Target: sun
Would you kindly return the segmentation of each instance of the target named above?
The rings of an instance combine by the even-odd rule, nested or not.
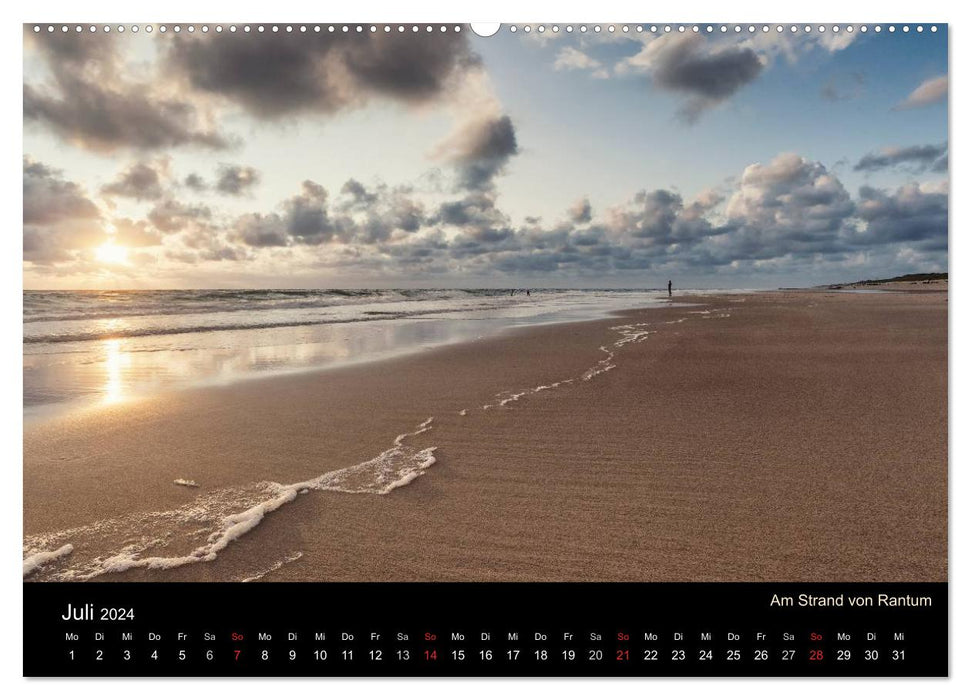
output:
[[[109,264],[123,264],[127,262],[128,250],[124,247],[109,241],[95,249],[95,256],[98,261]]]

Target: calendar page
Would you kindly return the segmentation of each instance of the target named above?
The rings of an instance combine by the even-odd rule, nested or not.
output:
[[[23,26],[23,519],[24,676],[948,676],[948,26],[944,23],[660,23],[624,22],[502,24],[326,23],[29,23]]]

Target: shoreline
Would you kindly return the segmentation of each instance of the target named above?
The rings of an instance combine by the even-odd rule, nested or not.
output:
[[[822,295],[815,291],[691,298],[708,306],[631,310],[605,320],[512,328],[500,335],[371,364],[184,392],[42,426],[25,426],[25,530],[30,536],[97,520],[177,510],[215,491],[266,481],[292,485],[373,459],[431,416],[431,428],[404,441],[416,451],[434,448],[435,462],[405,485],[383,494],[312,490],[269,512],[211,561],[164,570],[135,569],[102,576],[100,580],[516,580],[946,580],[946,300],[923,295]],[[871,353],[903,365],[913,377],[884,379],[860,359],[863,342]],[[910,499],[887,476],[899,461],[914,462],[896,481],[921,476]],[[820,463],[817,453],[836,454],[833,442],[867,467]],[[69,538],[49,544],[78,548],[62,558],[67,567],[87,554]],[[900,403],[920,399],[925,415],[897,410]],[[877,410],[847,391],[848,385],[866,389]],[[809,399],[842,397],[821,413]],[[786,400],[795,386],[803,400],[798,411]],[[172,485],[175,479],[194,480],[199,489]],[[181,544],[170,539],[144,554]],[[799,515],[805,517],[803,543],[799,537]],[[901,336],[911,340],[906,353],[900,351]]]
[[[104,403],[131,403],[161,394],[334,369],[397,359],[447,346],[480,340],[520,328],[607,319],[618,310],[668,305],[668,299],[646,293],[642,299],[604,297],[563,304],[561,299],[539,299],[537,303],[485,310],[475,307],[464,312],[454,309],[423,309],[390,318],[374,316],[348,320],[235,328],[230,326],[213,333],[177,330],[164,337],[169,344],[173,338],[190,337],[169,347],[153,345],[156,334],[137,335],[86,341],[74,349],[75,343],[25,342],[24,347],[70,348],[70,352],[25,352],[25,373],[39,373],[29,385],[25,380],[25,395],[51,399],[66,384],[77,394],[72,398],[37,403],[34,399],[24,404],[24,418],[31,423],[77,411],[98,410]]]

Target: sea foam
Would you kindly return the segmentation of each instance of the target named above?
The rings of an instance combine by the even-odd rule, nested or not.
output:
[[[56,550],[36,552],[27,557],[23,561],[23,576],[25,577],[47,564],[72,553],[74,549],[73,544],[66,544]]]
[[[46,533],[25,537],[25,546],[36,552],[24,559],[24,578],[35,572],[42,573],[45,580],[87,580],[109,573],[119,573],[138,568],[160,570],[171,569],[194,563],[212,561],[232,543],[258,526],[267,515],[311,491],[335,491],[347,493],[384,495],[415,480],[434,464],[436,447],[418,448],[407,445],[406,440],[431,430],[432,418],[428,418],[413,431],[398,435],[390,448],[370,460],[298,483],[259,482],[248,486],[217,489],[199,496],[180,508],[162,512],[138,513],[54,533]],[[37,572],[43,566],[76,550],[71,567],[49,572]],[[67,544],[54,551],[35,551],[70,539],[77,545]],[[174,550],[183,550],[184,554],[170,554]]]

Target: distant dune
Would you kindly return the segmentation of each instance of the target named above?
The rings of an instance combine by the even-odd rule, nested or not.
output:
[[[823,287],[829,289],[876,287],[889,290],[914,291],[930,291],[922,287],[914,287],[918,285],[930,285],[934,291],[946,290],[948,285],[948,273],[934,272],[930,273],[913,273],[890,278],[861,280],[854,282],[825,285]]]

